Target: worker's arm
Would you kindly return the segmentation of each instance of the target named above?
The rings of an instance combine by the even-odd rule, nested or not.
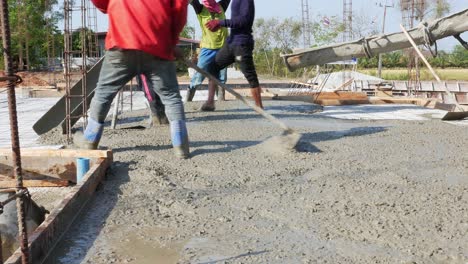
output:
[[[241,1],[239,9],[240,13],[236,15],[238,16],[232,16],[231,19],[227,19],[223,20],[220,21],[220,26],[224,27],[235,28],[239,28],[250,27],[251,24],[254,18],[254,8],[255,8],[253,0],[244,0],[246,1]]]
[[[91,0],[96,7],[97,8],[102,12],[106,14],[107,13],[107,9],[109,2],[109,0]]]
[[[231,1],[232,0],[222,0],[218,2],[225,12],[226,12],[228,8]]]
[[[174,46],[178,43],[179,39],[179,36],[187,22],[187,11],[188,1],[186,0],[174,0],[173,2],[172,17],[172,25],[173,33],[172,37]]]
[[[198,14],[202,12],[203,6],[198,0],[192,0],[190,4],[191,4],[194,9],[195,13]]]

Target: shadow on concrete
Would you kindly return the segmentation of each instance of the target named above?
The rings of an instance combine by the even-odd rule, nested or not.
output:
[[[61,264],[77,264],[82,263],[88,252],[95,242],[96,238],[100,235],[103,225],[115,206],[121,193],[120,187],[130,181],[129,174],[130,167],[138,163],[136,161],[126,162],[115,161],[107,172],[106,177],[103,183],[99,188],[94,197],[83,209],[71,225],[70,229],[58,243],[55,249],[48,257],[44,263]]]
[[[258,255],[267,253],[270,251],[266,250],[261,251],[251,252],[250,252],[238,255],[238,256],[231,257],[217,260],[202,262],[196,262],[199,264],[212,264],[225,263],[231,261],[237,260],[243,262],[239,259],[246,257]]]
[[[193,156],[207,154],[223,153],[230,152],[234,150],[253,146],[258,144],[263,141],[197,141],[195,142],[191,142],[191,147],[198,148],[190,153]],[[210,147],[208,148],[202,148],[204,147]]]
[[[323,152],[313,144],[313,143],[335,140],[346,137],[354,137],[361,136],[383,132],[387,130],[387,127],[379,126],[375,127],[357,127],[346,130],[330,131],[325,131],[309,133],[302,133],[300,139],[295,148],[297,152],[306,153],[318,153]],[[240,141],[242,140],[234,141],[194,141],[190,142],[190,146],[193,150],[190,152],[192,157],[205,154],[227,153],[237,149],[245,148],[261,144],[268,140],[267,138],[263,141]],[[137,149],[140,151],[154,151],[167,150],[173,147],[170,145],[140,145],[142,146],[137,146],[117,148],[113,149],[114,153],[122,152]]]
[[[172,149],[172,146],[170,145],[140,145],[136,146],[126,147],[116,148],[112,149],[112,150],[114,154],[116,153],[134,150],[143,151],[159,151],[163,150]],[[189,145],[193,146],[193,142]]]
[[[347,130],[331,131],[324,131],[312,133],[303,133],[300,142],[304,142],[313,143],[318,142],[335,140],[346,137],[354,137],[361,136],[378,133],[386,131],[388,127],[379,126],[375,127],[359,127],[351,128]]]

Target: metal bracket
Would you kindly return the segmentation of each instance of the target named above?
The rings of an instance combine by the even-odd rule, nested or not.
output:
[[[468,43],[461,38],[460,34],[456,34],[458,35],[454,35],[454,36],[461,44],[467,51],[468,49]]]

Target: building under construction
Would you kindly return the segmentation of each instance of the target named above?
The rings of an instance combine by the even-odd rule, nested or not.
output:
[[[14,72],[11,38],[9,1],[1,0],[1,12],[5,74],[0,77],[0,200],[0,263],[325,263],[408,263],[464,263],[468,261],[466,249],[459,245],[467,245],[468,193],[466,146],[468,139],[468,82],[461,80],[441,80],[421,52],[420,46],[455,36],[463,44],[460,34],[468,31],[468,9],[460,10],[439,19],[428,20],[424,27],[419,24],[426,8],[421,1],[404,1],[400,3],[403,12],[401,32],[357,39],[353,37],[353,1],[342,1],[344,31],[335,44],[311,49],[310,7],[317,4],[302,0],[303,49],[282,56],[289,70],[316,72],[313,78],[302,80],[259,75],[264,109],[253,106],[249,83],[243,78],[229,78],[226,84],[218,82],[227,92],[225,100],[217,99],[215,111],[200,111],[208,94],[206,81],[193,101],[184,104],[191,151],[189,159],[174,159],[169,125],[148,126],[149,104],[143,91],[132,90],[133,79],[117,96],[106,120],[100,148],[96,150],[78,149],[69,142],[86,123],[88,109],[103,63],[99,41],[106,34],[98,31],[97,11],[91,1],[63,1],[63,68],[58,67],[53,59],[61,48],[50,38],[43,39],[48,46],[48,70],[25,73]],[[348,72],[350,79],[342,81],[343,73],[334,71],[332,64],[404,49],[417,60],[407,69],[427,68],[437,81],[405,80],[385,80],[354,71]],[[185,99],[190,79],[180,70],[177,75],[181,97]],[[186,48],[187,59],[199,41],[181,38],[178,45]],[[31,79],[43,75],[44,85],[32,85]],[[55,74],[55,84],[51,86],[51,73]],[[258,2],[256,8],[268,8]],[[133,0],[121,0],[134,5]],[[227,76],[233,76],[231,67]]]

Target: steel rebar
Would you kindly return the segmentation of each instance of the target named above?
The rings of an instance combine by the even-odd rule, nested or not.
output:
[[[24,188],[23,183],[20,146],[19,137],[17,112],[16,107],[15,82],[14,80],[10,79],[7,83],[10,124],[11,138],[12,152],[13,168],[14,166],[13,174],[16,178],[16,193],[22,193]],[[1,15],[3,42],[3,51],[5,67],[5,75],[9,77],[14,76],[13,71],[11,51],[11,36],[9,20],[8,0],[1,0]],[[18,225],[20,236],[20,241],[22,256],[22,264],[29,264],[29,254],[25,209],[24,196],[16,197],[17,212],[18,216]]]

